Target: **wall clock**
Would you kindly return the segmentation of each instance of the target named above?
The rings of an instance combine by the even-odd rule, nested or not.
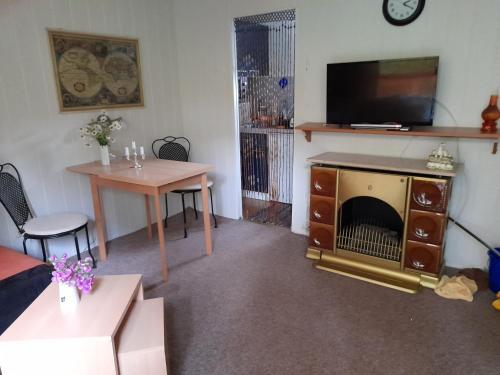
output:
[[[384,0],[382,7],[384,16],[387,21],[392,24],[397,26],[401,26],[406,25],[412,22],[419,17],[423,9],[425,4],[425,0]]]

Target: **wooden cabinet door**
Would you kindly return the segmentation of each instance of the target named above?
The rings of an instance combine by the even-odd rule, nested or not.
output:
[[[332,168],[321,167],[313,166],[311,169],[311,182],[310,193],[313,195],[319,195],[332,197],[336,197],[337,174],[337,170]]]
[[[422,271],[435,274],[439,273],[441,266],[441,246],[439,246],[412,241],[407,241],[407,244],[405,254],[405,266],[418,271]]]
[[[333,231],[334,227],[322,224],[311,222],[310,226],[309,245],[315,247],[328,250],[333,250]]]
[[[335,199],[331,198],[316,196],[310,196],[310,220],[316,222],[333,225],[334,224],[335,210]]]
[[[449,181],[445,180],[418,178],[413,178],[412,185],[410,208],[418,210],[422,210],[442,213],[446,212],[448,197],[449,185]]]
[[[442,244],[444,230],[446,222],[446,218],[444,214],[413,210],[410,210],[408,226],[408,239],[411,240],[438,245]]]

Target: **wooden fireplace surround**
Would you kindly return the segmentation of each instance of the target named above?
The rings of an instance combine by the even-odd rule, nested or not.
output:
[[[415,293],[423,286],[434,288],[439,280],[442,271],[445,243],[444,243],[452,181],[461,165],[456,166],[455,171],[440,171],[427,169],[425,160],[396,158],[328,152],[307,159],[312,163],[310,185],[310,226],[309,245],[305,257],[315,260],[315,268],[345,275],[408,292]],[[357,177],[354,196],[378,197],[380,189],[392,190],[394,184],[401,184],[398,188],[403,203],[396,208],[404,224],[401,246],[400,260],[396,261],[343,249],[337,244],[340,206],[344,203],[339,196],[339,187],[348,175]],[[392,208],[397,206],[391,202]]]

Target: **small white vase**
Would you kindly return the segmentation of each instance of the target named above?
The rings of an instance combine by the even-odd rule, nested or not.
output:
[[[75,311],[80,301],[80,297],[79,292],[76,286],[71,286],[64,283],[59,283],[59,302],[61,310],[63,314],[69,313]]]
[[[110,163],[110,159],[109,146],[107,145],[105,146],[99,146],[100,148],[101,164],[104,165],[109,165]]]

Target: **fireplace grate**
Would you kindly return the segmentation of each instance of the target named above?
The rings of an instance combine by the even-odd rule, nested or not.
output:
[[[369,220],[362,220],[342,226],[337,237],[337,247],[341,249],[395,261],[400,261],[401,257],[402,242],[400,237],[396,231],[393,231],[382,224]]]

